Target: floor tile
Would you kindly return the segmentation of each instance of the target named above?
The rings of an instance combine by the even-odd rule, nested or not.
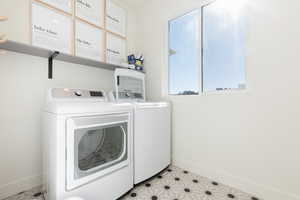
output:
[[[248,194],[233,188],[214,181],[200,176],[179,168],[171,165],[171,167],[150,180],[144,183],[139,185],[131,191],[131,192],[120,200],[164,200],[232,200],[230,199],[239,200],[252,200],[252,196]],[[134,193],[134,195],[130,194]]]
[[[206,178],[192,173],[174,166],[172,166],[162,172],[158,175],[143,183],[137,186],[129,193],[125,196],[119,199],[122,200],[233,200],[253,200],[251,195],[248,194],[241,191]],[[24,192],[18,195],[5,199],[6,200],[43,200],[43,195],[39,195],[41,191],[41,187],[37,187],[29,191]]]
[[[38,187],[34,188],[28,191],[21,192],[17,195],[4,199],[5,200],[44,200],[42,192],[42,187]]]

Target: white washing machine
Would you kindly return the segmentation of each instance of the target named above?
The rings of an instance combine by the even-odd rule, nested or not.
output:
[[[145,102],[145,74],[140,72],[124,69],[116,69],[115,74],[115,94],[111,96],[112,100],[115,96],[115,101],[119,102],[129,102],[133,104],[135,109],[134,114],[134,183],[137,184],[150,178],[169,166],[171,162],[171,133],[170,110],[170,104],[167,102]]]
[[[133,123],[133,107],[129,104],[118,104],[108,102],[106,97],[102,91],[75,90],[73,89],[51,89],[49,95],[44,115],[44,182],[46,193],[46,199],[51,200],[61,200],[75,196],[87,200],[115,200],[133,188],[133,131],[132,127]]]

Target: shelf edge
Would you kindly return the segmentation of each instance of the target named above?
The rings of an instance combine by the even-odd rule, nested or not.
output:
[[[49,58],[55,51],[48,50],[43,48],[30,45],[9,40],[5,42],[0,44],[0,49],[6,50],[29,55],[41,57],[45,58]],[[120,66],[115,65],[98,61],[90,59],[71,55],[65,53],[61,53],[54,59],[57,60],[62,61],[70,63],[84,65],[92,67],[100,68],[110,70],[115,70],[116,68],[120,68]]]

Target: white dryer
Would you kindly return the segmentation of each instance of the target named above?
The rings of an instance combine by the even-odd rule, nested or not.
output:
[[[108,102],[106,97],[102,91],[95,91],[67,89],[50,89],[47,104],[44,114],[44,182],[46,193],[46,199],[51,200],[61,200],[75,196],[87,200],[115,200],[133,188],[133,131],[132,127],[133,107],[129,104],[118,104]]]
[[[117,102],[131,102],[134,106],[134,174],[134,183],[137,184],[150,178],[169,166],[171,162],[171,139],[170,104],[167,102],[145,102],[145,74],[137,71],[124,69],[116,69],[115,74],[115,95],[114,95]]]

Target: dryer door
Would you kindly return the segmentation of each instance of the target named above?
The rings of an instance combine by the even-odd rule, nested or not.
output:
[[[128,149],[129,139],[128,135],[129,121],[129,115],[108,115],[106,116],[99,116],[87,117],[71,118],[67,120],[67,164],[66,168],[67,180],[67,189],[70,190],[92,181],[123,167],[129,164],[129,156]]]

